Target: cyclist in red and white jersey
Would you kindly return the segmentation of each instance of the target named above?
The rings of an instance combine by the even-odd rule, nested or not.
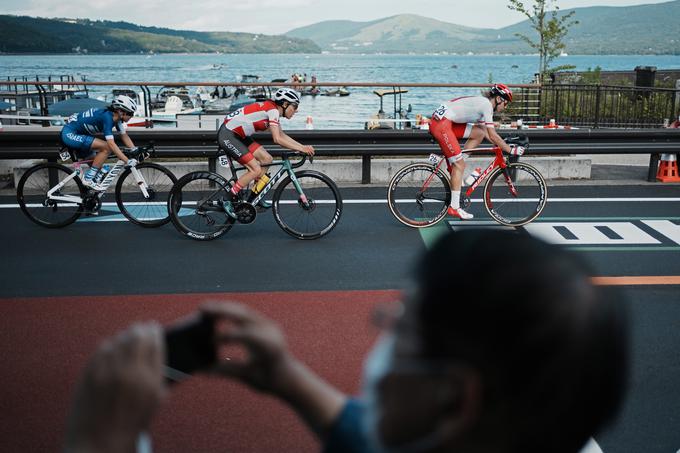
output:
[[[452,196],[448,214],[465,220],[472,219],[473,215],[460,208],[459,202],[465,163],[458,139],[463,138],[467,139],[463,149],[474,149],[485,139],[499,147],[504,151],[516,155],[523,154],[524,148],[513,145],[508,145],[495,130],[492,116],[496,112],[502,112],[512,100],[512,91],[505,84],[496,84],[483,96],[471,96],[456,98],[441,105],[433,114],[429,129],[430,133],[439,145],[446,158],[451,177],[450,182]]]
[[[218,141],[220,148],[226,151],[229,155],[247,168],[247,172],[241,176],[231,188],[230,199],[224,202],[225,209],[231,217],[236,218],[232,204],[236,199],[240,191],[251,182],[264,176],[267,170],[261,166],[272,163],[272,156],[265,150],[263,146],[253,140],[250,136],[257,131],[270,130],[274,143],[291,150],[298,151],[310,155],[314,155],[314,148],[309,145],[303,145],[284,133],[280,126],[280,117],[291,119],[297,111],[301,98],[295,90],[288,88],[281,88],[276,91],[272,99],[247,105],[235,111],[228,114],[218,132]],[[264,206],[269,208],[269,203],[260,202]]]

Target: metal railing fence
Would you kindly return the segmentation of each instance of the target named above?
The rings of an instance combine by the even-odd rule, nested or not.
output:
[[[650,88],[630,86],[582,85],[570,85],[557,84],[553,85],[543,85],[540,90],[538,122],[547,122],[552,118],[559,124],[567,124],[576,126],[634,128],[664,127],[671,118],[677,117],[679,90],[664,88]]]

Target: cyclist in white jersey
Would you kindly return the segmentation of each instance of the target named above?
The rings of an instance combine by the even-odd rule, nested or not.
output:
[[[252,139],[251,135],[257,131],[270,130],[274,143],[283,147],[310,155],[314,155],[314,148],[309,145],[303,145],[284,133],[279,124],[280,117],[291,119],[297,111],[300,101],[299,95],[295,90],[288,88],[281,88],[275,92],[273,99],[250,104],[228,114],[218,132],[218,145],[234,159],[246,167],[248,171],[240,177],[232,187],[229,195],[231,199],[223,201],[225,210],[232,218],[236,218],[232,203],[238,196],[240,191],[255,179],[266,177],[267,167],[263,168],[261,164],[268,164],[272,162],[272,156],[258,143]],[[263,200],[259,204],[265,207],[269,207],[270,203]]]
[[[439,145],[446,158],[450,174],[450,185],[452,193],[451,204],[447,211],[449,215],[465,220],[472,219],[473,215],[463,210],[459,204],[463,173],[465,168],[465,163],[458,139],[463,138],[467,139],[463,149],[474,149],[485,139],[499,147],[504,151],[516,155],[523,154],[524,148],[513,145],[508,145],[495,130],[492,116],[496,112],[502,112],[512,100],[512,92],[505,84],[496,84],[483,96],[472,96],[456,98],[441,105],[433,114],[429,129],[430,133]]]

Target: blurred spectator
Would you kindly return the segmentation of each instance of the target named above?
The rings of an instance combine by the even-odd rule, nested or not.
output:
[[[431,451],[575,453],[615,415],[624,396],[628,362],[627,309],[622,301],[592,285],[586,265],[568,251],[516,233],[490,230],[446,234],[424,255],[415,268],[415,284],[400,303],[377,312],[376,323],[385,330],[365,362],[362,397],[350,398],[322,379],[289,352],[284,335],[275,323],[240,304],[210,303],[202,310],[219,321],[216,342],[233,345],[239,344],[248,350],[247,359],[221,361],[210,370],[215,374],[238,379],[256,389],[277,396],[294,408],[323,442],[325,452]],[[162,392],[157,354],[162,349],[154,335],[135,335],[131,330],[127,335],[139,344],[126,344],[125,334],[97,354],[121,355],[117,363],[139,368],[122,373],[96,357],[85,373],[84,383],[95,379],[101,384],[79,393],[73,419],[107,420],[110,431],[121,431],[117,438],[128,440],[144,428]],[[112,436],[101,423],[80,423],[70,438],[81,436],[83,440]],[[97,414],[101,411],[136,412],[135,422],[121,424],[113,417]],[[140,352],[123,354],[117,347]],[[137,392],[129,379],[139,379]]]

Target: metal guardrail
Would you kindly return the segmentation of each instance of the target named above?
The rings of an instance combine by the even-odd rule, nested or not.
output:
[[[680,153],[680,129],[603,130],[599,129],[559,130],[530,130],[499,130],[502,136],[519,132],[524,133],[530,138],[531,146],[528,155],[629,154],[650,154],[648,181],[655,181],[659,153]],[[424,155],[439,151],[439,147],[431,141],[428,131],[418,130],[397,131],[393,130],[342,130],[314,131],[286,131],[290,136],[303,143],[313,145],[318,156],[334,156],[341,157],[356,156],[362,158],[362,183],[370,183],[370,163],[373,156],[391,156]],[[206,158],[211,168],[215,168],[217,153],[216,131],[163,129],[129,129],[128,133],[138,144],[152,141],[156,144],[157,156],[167,158]],[[0,159],[41,159],[56,160],[59,143],[59,130],[34,130],[7,130],[0,133]],[[283,149],[273,144],[270,133],[258,133],[253,136],[254,140],[263,145],[274,155]]]

